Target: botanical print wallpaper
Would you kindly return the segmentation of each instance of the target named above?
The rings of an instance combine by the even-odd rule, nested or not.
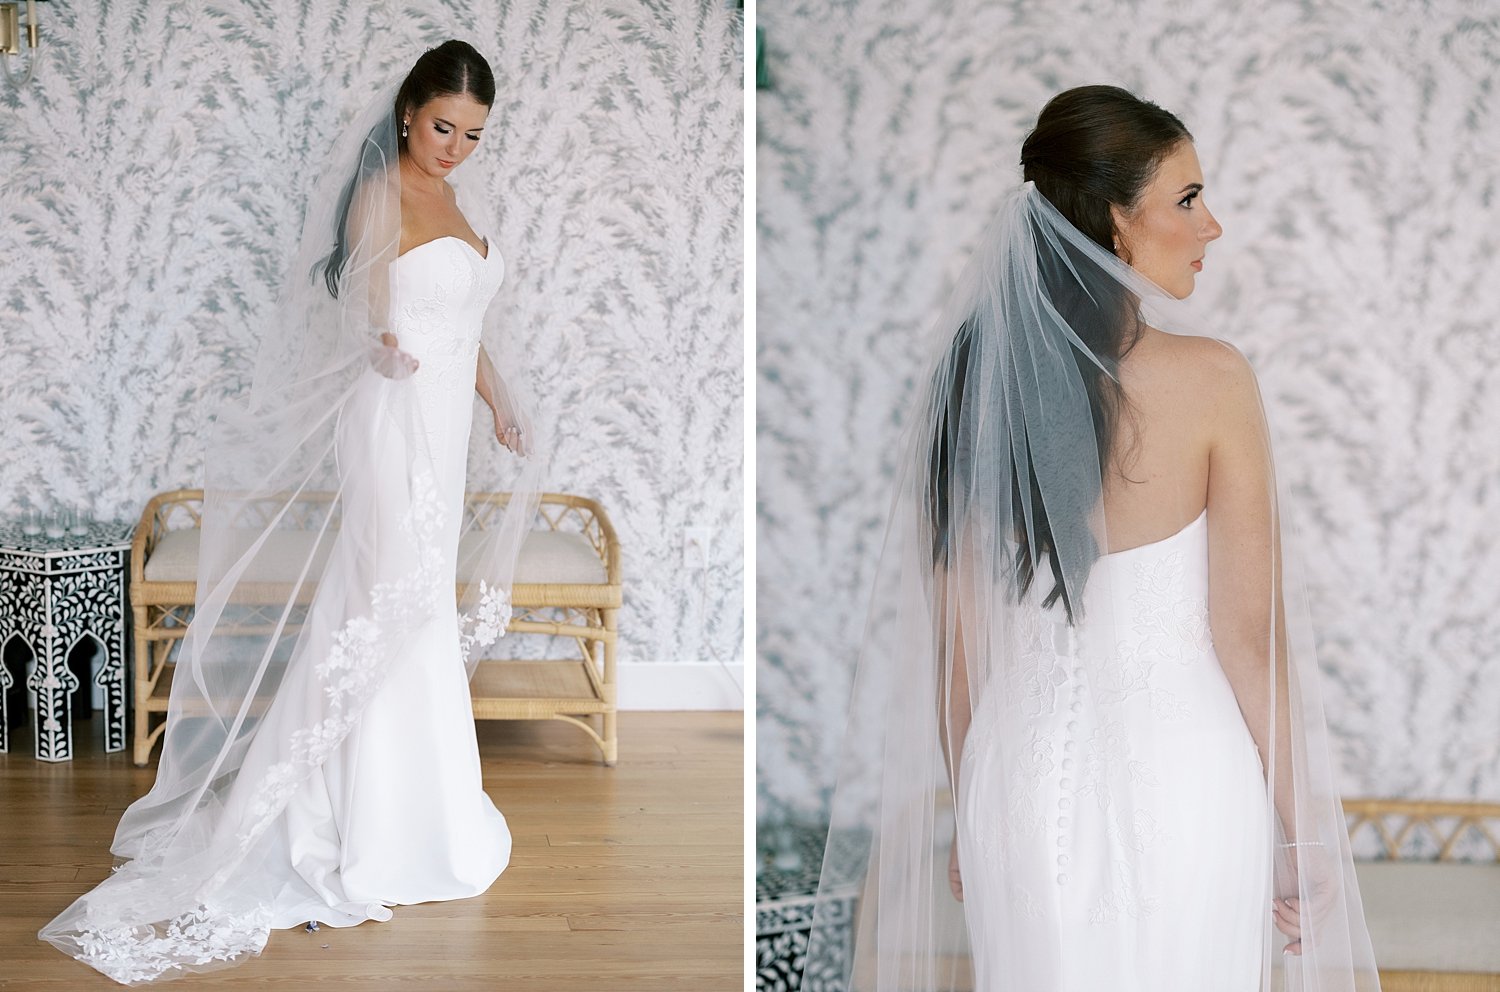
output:
[[[757,93],[758,751],[762,818],[824,816],[889,496],[896,442],[922,362],[919,346],[963,261],[1004,192],[1019,182],[1019,145],[1048,97],[1074,84],[1118,83],[1178,114],[1195,136],[1210,204],[1226,233],[1209,247],[1196,298],[1217,318],[1214,333],[1241,348],[1255,365],[1279,441],[1279,465],[1296,503],[1290,520],[1307,566],[1326,705],[1344,795],[1500,799],[1500,394],[1492,382],[1500,359],[1500,24],[1493,4],[1444,0],[1415,4],[1075,0],[852,0],[839,4],[770,0],[760,5],[771,87]]]
[[[494,240],[506,259],[509,326],[524,340],[543,417],[551,418],[558,447],[547,486],[600,499],[621,533],[626,594],[620,621],[622,662],[739,661],[742,641],[743,107],[741,16],[719,0],[486,0],[155,3],[148,0],[59,0],[41,6],[45,56],[30,87],[0,87],[0,510],[77,506],[105,519],[135,520],[153,492],[201,484],[201,418],[217,399],[248,386],[257,322],[267,318],[298,237],[305,201],[340,125],[432,45],[454,36],[474,43],[496,69],[498,94],[478,155],[496,159]],[[708,574],[683,571],[683,530],[705,527],[712,533]]]

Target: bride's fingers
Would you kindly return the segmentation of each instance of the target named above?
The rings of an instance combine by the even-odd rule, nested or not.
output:
[[[495,429],[496,438],[505,448],[520,457],[525,457],[526,451],[523,442],[523,436],[518,430],[508,427],[503,427],[497,422]]]
[[[412,375],[419,367],[419,361],[412,355],[392,346],[377,344],[371,348],[370,355],[372,365],[379,374],[388,378],[401,379]]]
[[[1287,936],[1295,939],[1300,938],[1300,914],[1295,907],[1287,905],[1289,900],[1274,899],[1273,904],[1273,919],[1278,929]]]

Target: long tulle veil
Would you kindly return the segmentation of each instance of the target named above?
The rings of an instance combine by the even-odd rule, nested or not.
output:
[[[524,429],[524,457],[500,450],[483,410],[476,413],[456,576],[445,573],[433,539],[450,521],[435,494],[433,454],[412,378],[380,336],[390,325],[389,266],[399,253],[402,199],[393,82],[350,121],[324,166],[305,214],[302,238],[271,322],[259,328],[253,379],[247,391],[224,401],[209,427],[198,543],[196,609],[173,660],[169,709],[155,785],[121,817],[111,849],[119,862],[112,873],[40,930],[40,937],[126,985],[221,967],[263,948],[272,922],[269,912],[285,869],[273,856],[276,820],[299,785],[342,743],[407,639],[461,583],[459,642],[469,674],[506,627],[518,550],[535,516],[548,447],[545,426],[533,420],[519,344],[500,333],[499,305],[486,312],[479,367],[505,420]],[[473,227],[496,241],[482,147],[455,174],[459,203]],[[280,707],[291,735],[272,742],[255,733],[271,707]],[[367,906],[369,917],[388,918],[389,910]],[[239,772],[257,768],[253,782]]]
[[[1260,734],[1265,791],[1237,837],[1187,837],[1147,801],[1150,771],[1122,758],[1109,730],[1124,700],[1149,694],[1147,675],[1111,643],[1079,646],[1073,638],[1080,616],[1092,631],[1118,629],[1131,594],[1121,571],[1100,566],[1111,524],[1103,507],[1096,410],[1085,385],[1088,373],[1117,374],[1110,357],[1089,347],[1103,322],[1138,321],[1170,333],[1204,335],[1211,325],[1077,230],[1028,182],[1007,196],[934,327],[930,361],[902,441],[895,489],[857,667],[802,987],[927,992],[976,988],[969,939],[980,899],[956,900],[949,890],[948,864],[955,835],[964,862],[987,855],[1003,859],[1011,840],[1029,830],[1063,833],[1084,814],[1108,824],[1110,879],[1120,897],[1096,908],[1094,922],[1154,911],[1150,877],[1137,871],[1142,850],[1166,842],[1189,861],[1208,850],[1263,866],[1263,891],[1246,910],[1260,920],[1260,989],[1352,992],[1379,989],[1331,765],[1310,624],[1283,494],[1276,491],[1269,432],[1259,406],[1270,523],[1253,543],[1275,565],[1252,591],[1269,619],[1256,642],[1268,708],[1246,718]],[[1017,777],[1078,763],[1061,785],[1080,794],[1063,811],[1038,807],[1033,793],[1004,781],[984,784],[1005,797],[983,810],[964,809],[966,786],[952,771],[981,707],[1020,714],[1061,708],[1080,742],[1021,741],[987,768],[1015,768]],[[985,982],[982,992],[1071,990],[1062,947],[1043,941],[1014,951]],[[1045,865],[1018,865],[1002,884],[1019,917],[1038,912],[1079,867],[1054,850]],[[1301,955],[1283,954],[1287,940],[1271,922],[1272,896],[1301,897]],[[1204,638],[1208,617],[1164,619],[1163,637]],[[1213,954],[1214,935],[1183,930],[1181,955]],[[1121,974],[1113,989],[1144,989],[1137,976]]]

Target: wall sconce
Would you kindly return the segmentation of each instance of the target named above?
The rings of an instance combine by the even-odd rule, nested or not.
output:
[[[36,8],[38,0],[26,0],[25,41],[30,50],[25,74],[18,79],[11,71],[10,62],[12,56],[18,56],[21,51],[22,34],[19,16],[20,2],[0,2],[0,69],[9,83],[18,88],[25,86],[33,77],[39,54],[39,35]]]

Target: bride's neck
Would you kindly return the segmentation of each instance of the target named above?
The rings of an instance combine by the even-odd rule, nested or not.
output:
[[[402,155],[398,160],[398,166],[403,190],[428,195],[437,196],[442,194],[442,190],[445,180],[441,177],[434,177],[423,174],[414,166],[406,156]]]

